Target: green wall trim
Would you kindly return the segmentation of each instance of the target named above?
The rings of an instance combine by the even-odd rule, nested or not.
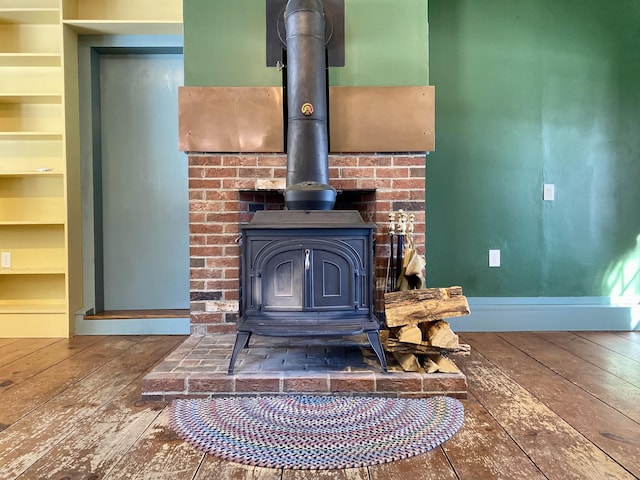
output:
[[[447,319],[454,332],[498,332],[521,331],[560,331],[617,330],[623,331],[640,330],[640,304],[631,305],[625,304],[616,305],[615,300],[607,297],[487,297],[468,297],[471,312],[469,316]]]

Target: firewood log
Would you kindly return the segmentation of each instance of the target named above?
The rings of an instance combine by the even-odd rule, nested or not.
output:
[[[452,361],[445,357],[441,355],[437,355],[433,356],[428,357],[437,365],[439,372],[444,373],[457,373],[460,371],[457,367]]]
[[[399,330],[397,334],[397,340],[404,343],[418,344],[422,343],[422,332],[420,328],[416,325],[406,325]]]
[[[410,353],[404,353],[394,352],[393,355],[400,365],[405,372],[419,372],[421,369],[421,367],[416,356]]]
[[[439,320],[434,322],[430,322],[427,329],[426,336],[425,335],[427,341],[431,346],[443,348],[456,348],[459,344],[459,336],[452,332],[449,324],[443,320]]]
[[[427,357],[426,356],[423,363],[423,367],[428,374],[434,373],[438,372],[438,366],[431,358]]]
[[[385,305],[386,323],[388,327],[394,327],[421,323],[470,314],[467,298],[462,293],[462,287],[455,286],[448,288],[435,288],[411,290],[385,293]]]
[[[471,347],[467,344],[460,344],[454,348],[446,348],[434,347],[423,341],[421,344],[415,344],[399,342],[397,339],[392,338],[388,338],[383,344],[384,349],[388,352],[412,353],[418,355],[435,355],[444,353],[454,355],[459,355],[466,356],[470,355]]]

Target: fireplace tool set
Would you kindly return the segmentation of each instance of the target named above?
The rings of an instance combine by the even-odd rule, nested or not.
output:
[[[425,261],[416,251],[414,240],[414,226],[415,214],[408,215],[401,209],[397,212],[389,212],[389,230],[390,252],[388,260],[385,284],[387,292],[423,288],[425,283],[422,271],[425,265]]]

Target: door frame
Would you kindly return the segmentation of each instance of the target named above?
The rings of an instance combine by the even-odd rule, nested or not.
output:
[[[101,155],[100,66],[100,54],[183,54],[183,36],[176,35],[79,35],[78,41],[79,112],[80,122],[80,153],[82,197],[83,275],[83,291],[84,305],[81,311],[76,313],[76,334],[83,335],[164,334],[190,334],[190,322],[188,318],[160,318],[101,320],[85,320],[85,315],[102,311],[104,306],[103,281],[102,226],[102,207],[100,203],[102,196]]]

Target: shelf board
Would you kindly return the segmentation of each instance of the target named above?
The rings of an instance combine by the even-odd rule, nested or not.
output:
[[[140,34],[182,34],[183,30],[183,26],[182,21],[135,20],[103,20],[75,19],[66,19],[62,22],[67,25],[80,34],[112,34],[117,35]]]
[[[63,132],[10,132],[4,131],[0,133],[0,140],[61,140],[63,137]]]
[[[4,66],[0,78],[0,96],[5,97],[28,97],[32,96],[47,97],[62,97],[64,92],[64,74],[62,66]]]
[[[0,66],[61,66],[61,55],[53,53],[0,53]]]
[[[17,176],[38,175],[43,176],[54,175],[61,175],[66,172],[65,168],[64,159],[52,155],[47,157],[43,151],[43,155],[39,155],[37,151],[31,156],[26,155],[20,156],[16,155],[12,155],[8,148],[4,148],[2,156],[2,161],[0,161],[0,175],[9,176]],[[19,142],[5,142],[24,147],[28,147],[35,144],[36,148],[41,143],[47,144],[60,142],[54,142],[44,141],[42,142],[30,142],[26,145]],[[24,149],[30,154],[33,150],[29,151],[29,147]]]
[[[12,268],[8,269],[4,268],[0,268],[0,275],[52,275],[50,274],[59,275],[63,275],[66,273],[64,267],[50,268],[37,268]]]
[[[9,103],[14,104],[21,103],[62,104],[62,95],[53,94],[43,94],[37,93],[31,94],[27,93],[19,94],[4,94],[0,93],[0,103]]]
[[[47,167],[43,167],[42,169],[26,170],[4,170],[0,167],[0,177],[12,177],[35,176],[62,176],[65,174],[59,170],[51,169]]]
[[[41,226],[49,225],[53,226],[58,225],[64,226],[65,222],[64,220],[12,220],[0,220],[0,226],[32,226],[43,225]]]
[[[0,8],[0,24],[57,24],[60,20],[60,10],[57,8]]]
[[[40,313],[66,313],[66,305],[63,299],[45,299],[41,300],[0,300],[0,314],[17,314]]]

